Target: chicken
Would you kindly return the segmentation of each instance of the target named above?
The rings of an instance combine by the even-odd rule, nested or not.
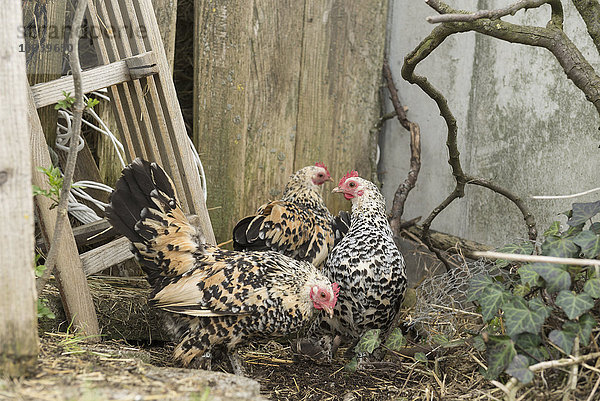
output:
[[[307,166],[294,173],[286,185],[283,196],[280,200],[272,201],[261,206],[255,215],[246,217],[238,222],[233,231],[233,245],[235,250],[274,250],[298,260],[305,261],[320,266],[325,260],[334,243],[333,217],[326,207],[318,189],[325,181],[331,181],[330,174],[325,165],[317,162],[314,166]]]
[[[170,179],[158,165],[138,158],[123,170],[122,177],[118,180],[107,211],[108,219],[115,229],[126,236],[132,243],[131,249],[146,274],[152,289],[148,304],[170,313],[174,333],[179,342],[173,356],[184,365],[210,363],[210,358],[203,358],[216,346],[227,348],[234,372],[240,374],[242,369],[234,350],[240,343],[292,334],[302,328],[319,309],[331,315],[338,296],[338,287],[311,264],[295,260],[276,252],[240,252],[224,250],[205,243],[202,234],[188,222],[178,203],[174,187]]]
[[[402,300],[406,285],[405,262],[393,239],[393,235],[386,216],[384,199],[378,188],[371,182],[358,176],[357,171],[352,171],[343,177],[333,192],[341,192],[347,200],[352,200],[352,210],[349,230],[331,252],[324,267],[324,273],[333,281],[339,284],[341,292],[332,317],[319,316],[309,332],[310,336],[325,334],[324,349],[329,349],[331,337],[340,335],[347,340],[357,340],[369,329],[387,329],[394,319]]]

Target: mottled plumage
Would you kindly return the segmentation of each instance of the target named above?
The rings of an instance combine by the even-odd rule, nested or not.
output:
[[[326,167],[322,163],[318,163],[314,166],[308,166],[301,169],[292,175],[285,188],[283,196],[280,200],[272,201],[261,206],[255,215],[246,217],[238,222],[233,231],[234,250],[273,250],[298,260],[309,262],[317,266],[321,265],[325,260],[334,243],[333,217],[326,207],[319,191],[319,186],[332,179]]]
[[[402,300],[406,285],[405,264],[402,256],[394,242],[392,232],[385,213],[385,200],[376,186],[368,180],[358,177],[355,171],[344,176],[334,191],[343,193],[346,199],[352,199],[352,211],[349,230],[331,252],[324,267],[324,272],[332,281],[336,281],[340,287],[340,293],[333,318],[319,317],[311,331],[331,335],[341,335],[347,339],[358,339],[368,330],[376,328],[386,329],[391,323]]]
[[[137,159],[126,168],[116,185],[107,214],[109,220],[116,230],[127,236],[132,241],[132,250],[147,275],[153,290],[149,297],[149,304],[171,313],[175,333],[179,342],[174,353],[176,359],[187,365],[201,357],[214,346],[223,345],[231,352],[241,342],[290,334],[300,329],[319,308],[331,314],[337,298],[337,285],[333,284],[311,264],[295,260],[275,252],[240,252],[224,250],[205,243],[201,234],[190,224],[177,203],[175,190],[169,178],[158,165]]]

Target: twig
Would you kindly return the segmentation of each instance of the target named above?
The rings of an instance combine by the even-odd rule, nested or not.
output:
[[[600,375],[598,375],[598,378],[595,383],[586,401],[592,401],[596,392],[600,384]]]
[[[496,252],[488,251],[486,252],[474,251],[473,256],[490,259],[499,259],[516,261],[540,263],[562,264],[569,265],[586,266],[591,265],[596,266],[600,266],[600,260],[596,259],[588,259],[566,258],[548,256],[532,255],[526,255]]]
[[[573,194],[565,195],[547,195],[531,196],[532,199],[566,199],[573,198],[589,194],[598,191],[600,191],[600,187],[592,189],[582,192]]]
[[[529,240],[535,241],[537,237],[537,231],[535,223],[535,218],[521,199],[506,189],[496,184],[480,178],[470,177],[466,177],[467,181],[467,184],[478,185],[489,189],[507,198],[517,206],[521,212],[525,221],[528,231]]]
[[[578,375],[578,364],[573,364],[570,371],[569,376],[568,386],[563,396],[563,400],[565,401],[569,400],[571,394],[575,391],[577,387]],[[572,350],[574,358],[579,356],[579,346],[580,342],[579,335],[577,335],[574,340],[573,350]]]
[[[482,10],[472,13],[462,13],[444,14],[436,16],[432,16],[426,17],[426,21],[433,24],[447,22],[468,22],[483,18],[496,19],[509,15],[515,15],[519,10],[523,9],[536,8],[548,2],[548,0],[523,0],[504,8],[492,10]],[[427,5],[431,3],[426,0]]]
[[[40,295],[55,266],[64,230],[64,224],[68,222],[68,218],[67,204],[77,157],[77,150],[81,128],[81,124],[84,107],[82,85],[81,68],[78,53],[79,34],[87,4],[87,0],[79,0],[74,14],[70,39],[72,50],[69,56],[69,61],[73,77],[75,102],[73,106],[73,123],[71,132],[70,143],[60,195],[60,199],[57,208],[57,219],[55,225],[53,237],[45,264],[46,268],[42,277],[37,280],[36,287],[38,295]]]

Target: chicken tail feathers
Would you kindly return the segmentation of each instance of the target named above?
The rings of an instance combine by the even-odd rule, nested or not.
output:
[[[159,278],[181,274],[190,269],[194,264],[193,252],[198,249],[198,244],[203,242],[197,230],[191,225],[178,204],[174,185],[163,169],[156,164],[137,158],[123,170],[122,175],[116,184],[116,188],[112,195],[110,204],[106,210],[107,218],[116,230],[126,236],[132,243],[132,251],[148,276],[149,284],[154,285]]]

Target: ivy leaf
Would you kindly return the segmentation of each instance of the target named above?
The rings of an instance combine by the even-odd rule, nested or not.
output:
[[[551,356],[544,346],[541,346],[541,339],[539,334],[523,333],[517,336],[514,341],[516,349],[524,351],[529,360],[530,364],[531,364],[546,360]]]
[[[354,356],[344,367],[345,370],[347,371],[354,372],[357,370],[358,366],[358,361],[356,356]]]
[[[488,368],[486,373],[486,377],[491,380],[497,378],[499,374],[503,372],[514,358],[516,354],[513,341],[508,336],[489,336],[487,344],[487,348],[486,357],[487,355]]]
[[[552,330],[548,336],[549,340],[565,352],[566,355],[569,355],[571,352],[576,334],[571,331],[567,330]]]
[[[385,345],[388,348],[392,350],[397,351],[401,349],[406,343],[406,339],[404,337],[400,328],[394,328],[394,329],[387,339]]]
[[[580,247],[581,247],[581,251],[586,258],[594,259],[600,252],[600,236],[589,230],[581,231],[575,238],[574,236],[573,242]]]
[[[476,335],[478,336],[473,337],[473,344],[472,344],[475,349],[479,351],[483,351],[486,349],[486,345],[481,335]]]
[[[596,325],[596,320],[591,314],[587,313],[579,317],[578,321],[572,321],[566,322],[563,326],[563,330],[569,331],[575,335],[579,335],[581,344],[587,346],[590,341],[590,337],[592,330]]]
[[[511,362],[505,372],[518,379],[522,383],[526,384],[532,381],[534,377],[534,373],[529,369],[529,365],[527,357],[523,355],[516,355]]]
[[[434,334],[432,337],[432,341],[436,344],[442,346],[446,345],[450,342],[446,335],[437,333],[439,334]]]
[[[419,352],[415,353],[414,357],[416,361],[426,363],[428,362],[427,356],[422,352]]]
[[[571,285],[571,278],[569,274],[566,270],[566,266],[547,263],[535,263],[531,265],[531,269],[544,279],[547,285],[547,290],[550,292],[557,292],[561,290],[569,289]]]
[[[600,297],[600,278],[592,278],[587,281],[584,286],[584,292],[591,296],[591,297],[596,299]]]
[[[582,224],[593,217],[600,212],[600,199],[599,201],[587,203],[574,203],[572,206],[572,210],[573,212],[571,218],[568,219],[567,223],[571,226]]]
[[[531,288],[541,285],[541,279],[539,275],[533,268],[531,264],[527,264],[522,266],[518,269],[518,273],[520,277],[522,285],[527,285]]]
[[[555,236],[548,236],[545,240],[541,247],[542,249],[542,255],[546,256],[565,257],[563,258],[577,257],[581,249],[573,242],[573,238],[563,238]]]
[[[595,222],[590,225],[589,230],[595,233],[596,234],[600,234],[600,222]]]
[[[569,319],[574,319],[593,308],[594,302],[591,296],[585,293],[577,294],[569,290],[562,290],[558,295],[555,302],[566,314]]]
[[[543,324],[549,313],[547,308],[539,298],[535,298],[530,301],[528,306],[523,299],[515,298],[514,300],[505,304],[503,308],[506,330],[507,334],[512,337],[518,334],[525,333],[530,333],[535,334],[539,333]]]
[[[543,234],[545,237],[554,236],[559,236],[560,234],[560,222],[558,221],[554,221],[550,226]]]
[[[364,334],[359,341],[355,349],[357,353],[371,353],[380,345],[381,341],[379,337],[380,333],[380,329],[371,329]]]
[[[487,321],[491,320],[496,314],[503,303],[507,300],[510,295],[505,289],[486,274],[482,273],[476,275],[471,279],[467,299],[470,301],[478,301],[481,307],[484,320]]]
[[[507,244],[497,250],[497,252],[506,253],[517,254],[530,255],[533,253],[534,247],[532,243],[528,241],[523,242]],[[502,268],[507,266],[511,263],[506,260],[498,259],[495,263],[497,267]]]

